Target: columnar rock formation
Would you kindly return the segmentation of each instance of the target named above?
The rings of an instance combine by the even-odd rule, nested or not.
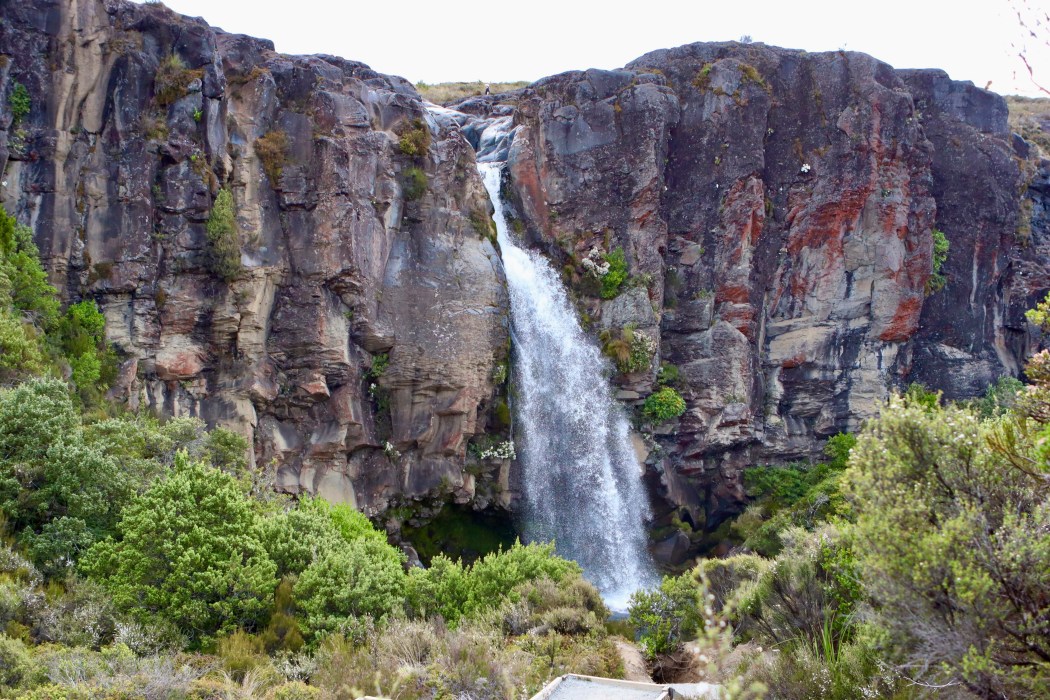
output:
[[[109,336],[124,359],[116,394],[167,415],[199,415],[253,437],[258,468],[274,467],[280,489],[306,490],[363,507],[384,507],[394,497],[445,491],[465,501],[475,495],[474,477],[462,469],[467,440],[485,430],[494,391],[493,370],[506,357],[507,299],[496,250],[470,223],[491,206],[474,169],[473,151],[459,134],[427,125],[423,106],[411,85],[357,63],[327,56],[289,57],[276,54],[268,41],[229,35],[155,5],[97,0],[4,3],[0,36],[5,97],[16,81],[27,87],[34,107],[19,124],[5,110],[0,137],[4,205],[33,228],[44,260],[65,297],[94,297],[106,313]],[[206,224],[219,189],[228,188],[235,201],[241,268],[228,282],[213,272]],[[399,136],[419,127],[430,132],[425,155],[403,153]],[[380,377],[368,375],[379,354],[388,353],[389,365]]]
[[[518,130],[511,146],[505,192],[522,236],[556,260],[594,332],[632,327],[659,344],[650,370],[616,377],[622,400],[640,402],[653,388],[659,361],[674,364],[689,408],[679,421],[658,427],[645,447],[656,492],[698,525],[714,526],[743,503],[740,471],[749,464],[817,457],[827,436],[858,428],[892,389],[917,380],[956,399],[979,394],[1000,375],[1016,375],[1035,342],[1022,315],[1050,286],[1049,167],[1007,129],[1003,99],[934,70],[899,71],[864,54],[804,52],[741,44],[697,44],[648,54],[621,70],[572,72],[544,79],[517,93],[473,99],[461,119],[431,117],[410,83],[330,56],[283,57],[266,41],[227,34],[154,5],[112,0],[36,0],[2,5],[0,143],[4,206],[33,228],[46,264],[66,299],[95,298],[107,314],[109,335],[125,360],[114,394],[167,415],[191,414],[237,429],[254,441],[257,469],[275,468],[280,489],[316,492],[378,511],[401,499],[438,495],[481,506],[508,502],[506,463],[467,469],[469,439],[508,429],[497,369],[508,359],[507,294],[486,218],[490,211],[469,144],[485,115],[513,113]],[[219,275],[207,224],[222,189],[233,193],[241,263]],[[632,276],[615,299],[601,300],[582,260],[622,247]],[[934,228],[950,240],[943,290],[930,289]],[[34,107],[17,121],[6,100],[17,82],[27,86]]]

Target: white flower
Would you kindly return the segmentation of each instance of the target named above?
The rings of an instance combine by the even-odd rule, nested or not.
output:
[[[800,172],[804,174],[809,173],[811,169],[811,165],[809,163],[805,163],[800,167]]]

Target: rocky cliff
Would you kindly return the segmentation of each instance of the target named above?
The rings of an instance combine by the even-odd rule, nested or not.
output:
[[[471,221],[491,209],[465,139],[430,122],[412,85],[337,57],[282,57],[268,41],[229,35],[155,4],[137,5],[117,0],[4,2],[0,30],[3,95],[25,85],[32,108],[18,119],[5,98],[0,144],[4,206],[33,228],[46,266],[65,298],[94,297],[106,314],[108,334],[124,361],[114,395],[167,415],[193,415],[234,428],[254,440],[258,469],[273,468],[279,489],[313,492],[365,508],[379,509],[399,498],[441,492],[466,501],[476,496],[476,476],[463,471],[467,442],[487,429],[495,399],[494,369],[505,360],[508,340],[506,294],[497,252]],[[208,238],[215,203],[223,189],[231,194],[235,212],[232,243]]]
[[[656,493],[700,529],[713,527],[743,504],[741,471],[746,465],[817,457],[827,436],[858,428],[892,389],[917,380],[956,399],[979,394],[1000,375],[1016,375],[1035,342],[1022,315],[1050,287],[1049,168],[1026,143],[1008,133],[1003,99],[936,71],[899,71],[866,55],[844,52],[812,54],[757,45],[697,44],[648,54],[619,71],[569,72],[512,93],[458,104],[466,118],[434,118],[409,83],[337,57],[283,57],[266,41],[228,34],[155,5],[111,0],[38,0],[2,5],[0,144],[4,205],[32,227],[53,280],[67,299],[95,298],[107,314],[109,335],[124,361],[114,395],[165,414],[191,414],[237,429],[254,441],[257,469],[274,468],[280,489],[316,492],[378,512],[411,497],[438,496],[476,505],[509,504],[507,463],[477,463],[466,447],[507,433],[505,366],[509,346],[505,284],[485,218],[490,210],[469,147],[486,116],[514,114],[505,190],[519,233],[557,262],[595,334],[629,328],[654,340],[658,351],[648,368],[616,376],[621,400],[636,404],[652,391],[660,362],[675,366],[688,409],[681,419],[655,428],[643,447]],[[630,276],[615,298],[602,300],[584,262],[622,248]],[[933,275],[934,229],[950,241],[943,287]],[[232,194],[235,241],[223,240],[214,221]],[[28,114],[15,115],[7,98],[21,83],[33,100]]]
[[[516,97],[516,121],[520,126],[511,150],[509,196],[518,198],[519,227],[563,265],[566,278],[579,292],[582,311],[599,328],[633,327],[659,340],[658,360],[675,364],[689,409],[676,423],[657,427],[648,460],[666,502],[685,507],[692,522],[712,528],[744,500],[739,470],[746,465],[818,457],[824,437],[858,429],[893,388],[918,381],[954,399],[979,395],[1001,375],[1017,375],[1034,342],[1022,314],[1047,290],[1046,165],[1007,129],[1007,109],[1002,98],[936,71],[898,71],[866,55],[842,52],[818,54],[732,43],[698,44],[648,54],[619,71],[572,72],[541,80]],[[623,248],[632,275],[620,297],[604,301],[589,291],[585,257]],[[653,389],[651,369],[618,377],[621,398],[636,402]],[[933,273],[933,229],[943,232],[950,244],[942,288]]]

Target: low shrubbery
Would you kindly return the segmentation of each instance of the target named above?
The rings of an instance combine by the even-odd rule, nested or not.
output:
[[[647,397],[642,407],[642,415],[647,419],[656,423],[666,422],[682,415],[686,409],[686,405],[682,396],[673,388],[669,386],[665,386],[658,389]]]

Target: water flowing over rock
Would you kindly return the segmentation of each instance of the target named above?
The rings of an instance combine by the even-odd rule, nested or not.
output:
[[[113,397],[167,415],[193,415],[236,430],[253,440],[255,465],[288,492],[314,492],[376,512],[423,499],[515,508],[520,499],[511,460],[472,456],[468,447],[508,438],[508,388],[495,380],[507,360],[511,298],[487,224],[492,208],[476,164],[479,158],[507,162],[502,194],[517,246],[550,260],[590,334],[630,329],[655,343],[652,366],[614,376],[616,396],[632,409],[654,390],[659,363],[674,365],[687,410],[633,445],[643,455],[662,540],[654,550],[663,562],[679,562],[746,503],[741,471],[749,465],[818,458],[828,436],[858,429],[892,390],[917,380],[953,399],[975,396],[999,376],[1016,375],[1040,340],[1022,314],[1050,289],[1050,163],[1008,129],[1003,98],[935,70],[898,70],[859,52],[815,53],[740,43],[693,44],[649,53],[617,71],[569,71],[510,94],[475,97],[444,109],[426,105],[408,82],[334,56],[281,56],[269,41],[228,34],[156,4],[109,0],[23,0],[0,3],[0,201],[32,230],[52,279],[65,300],[95,299],[106,314],[108,335],[124,360]],[[233,194],[240,249],[239,272],[218,275],[206,224],[221,189]],[[630,277],[613,299],[602,299],[582,260],[622,248]],[[604,383],[576,389],[596,411],[564,418],[602,443],[622,429],[607,415]],[[934,228],[950,240],[943,290],[930,288]],[[7,99],[17,82],[26,87],[33,107],[17,120]],[[583,437],[558,433],[536,448],[572,453]],[[579,362],[599,373],[599,352],[587,343]],[[568,497],[580,485],[550,494],[564,508],[578,507]],[[632,460],[610,457],[613,473]]]
[[[545,257],[519,247],[508,231],[500,195],[502,163],[491,162],[478,165],[493,203],[502,259],[510,293],[514,344],[513,367],[517,398],[515,405],[517,450],[521,473],[524,534],[533,541],[555,541],[559,553],[580,563],[588,579],[596,584],[612,607],[625,610],[629,595],[652,581],[652,569],[646,549],[644,522],[648,515],[641,468],[630,443],[629,428],[621,406],[613,399],[606,375],[608,363],[592,340],[583,331],[561,281]]]

